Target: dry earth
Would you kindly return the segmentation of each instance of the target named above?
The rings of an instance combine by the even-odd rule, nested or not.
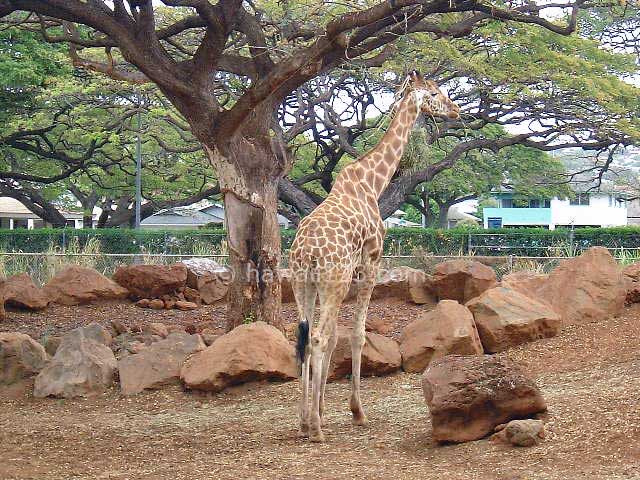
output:
[[[546,418],[547,438],[541,445],[523,450],[484,440],[458,445],[439,446],[432,442],[430,421],[421,390],[419,375],[399,374],[387,378],[365,378],[363,398],[371,423],[366,428],[352,426],[348,409],[349,384],[344,381],[328,386],[327,444],[313,445],[298,437],[295,418],[298,383],[245,385],[210,397],[182,392],[178,386],[123,399],[115,390],[87,400],[35,400],[28,395],[28,384],[10,391],[0,389],[0,478],[61,479],[336,479],[340,478],[383,479],[597,480],[640,479],[640,305],[633,306],[616,319],[566,329],[560,336],[526,345],[503,354],[520,362],[541,388],[550,408]],[[202,324],[224,318],[220,307],[184,313],[142,311],[129,306],[113,305],[95,307],[55,308],[42,315],[12,315],[13,320],[0,325],[0,330],[19,330],[37,335],[65,331],[76,325],[117,317],[130,322],[158,321]],[[394,317],[398,329],[421,309],[387,302],[375,302],[371,314]],[[284,315],[293,318],[293,310],[287,305]]]

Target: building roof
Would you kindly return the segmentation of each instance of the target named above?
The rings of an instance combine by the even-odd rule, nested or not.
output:
[[[203,226],[211,223],[220,224],[224,224],[224,206],[218,203],[212,204],[204,204],[200,203],[194,205],[164,209],[148,217],[141,221],[141,225],[152,226]],[[288,226],[290,221],[283,216],[278,214],[278,224]]]
[[[23,204],[19,201],[11,197],[0,197],[0,215],[5,216],[10,216],[14,215],[19,216],[22,218],[30,218],[37,219],[41,217],[32,212]],[[59,212],[67,219],[82,219],[83,216],[82,212],[73,212],[62,210]]]

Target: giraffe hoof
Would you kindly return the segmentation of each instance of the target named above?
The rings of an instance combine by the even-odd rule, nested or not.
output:
[[[310,429],[308,424],[300,424],[299,431],[298,431],[300,436],[303,437],[308,437]]]
[[[361,414],[357,415],[353,415],[353,424],[357,426],[365,426],[368,424],[368,420],[366,416],[367,415]]]
[[[309,441],[316,443],[321,443],[325,441],[325,439],[324,435],[322,431],[312,433],[309,437]]]

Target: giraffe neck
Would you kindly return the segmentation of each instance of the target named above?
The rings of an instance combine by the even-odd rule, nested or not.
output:
[[[399,164],[409,138],[410,133],[419,115],[419,111],[414,93],[408,92],[403,98],[398,106],[397,111],[386,132],[378,144],[362,158],[369,160],[364,164],[375,171],[374,180],[372,186],[378,198],[390,182]]]

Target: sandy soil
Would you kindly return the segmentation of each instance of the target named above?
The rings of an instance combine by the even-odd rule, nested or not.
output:
[[[352,427],[348,407],[349,385],[344,381],[328,385],[327,443],[318,446],[297,437],[296,412],[298,383],[245,385],[210,397],[183,392],[176,386],[126,399],[114,390],[90,399],[38,400],[29,397],[29,385],[0,390],[0,478],[62,479],[330,479],[347,478],[372,479],[609,480],[640,478],[640,305],[636,305],[616,319],[566,329],[560,336],[532,343],[502,354],[515,359],[536,379],[550,408],[546,418],[547,438],[541,445],[523,450],[484,440],[458,445],[437,446],[431,439],[431,427],[420,385],[420,376],[401,373],[390,377],[363,379],[363,401],[371,422],[367,427]],[[131,321],[214,322],[224,314],[215,308],[186,313],[140,311],[129,307],[103,306],[70,308],[58,307],[41,316],[27,315],[0,325],[0,330],[19,330],[37,334],[62,331],[92,320],[105,321],[118,313]],[[410,319],[421,307],[400,311],[399,305],[376,302],[371,310],[374,315],[395,315],[397,325]],[[285,314],[294,315],[287,306]]]

